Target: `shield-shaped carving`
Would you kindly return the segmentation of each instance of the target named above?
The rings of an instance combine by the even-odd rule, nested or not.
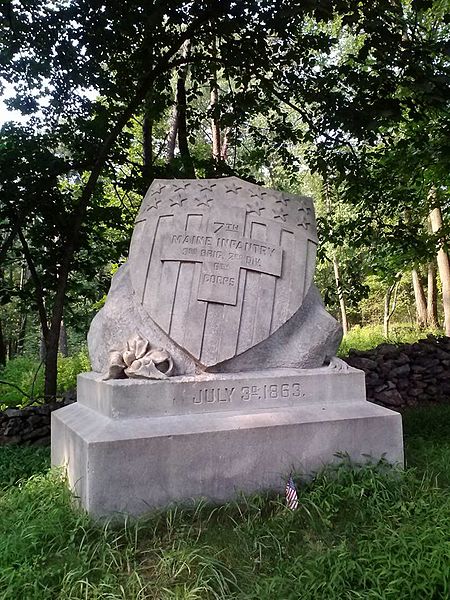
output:
[[[170,338],[205,367],[210,367],[239,354],[266,339],[298,311],[312,282],[315,265],[317,239],[312,199],[269,190],[233,177],[213,180],[155,180],[147,192],[137,219],[130,249],[129,265],[135,299]]]

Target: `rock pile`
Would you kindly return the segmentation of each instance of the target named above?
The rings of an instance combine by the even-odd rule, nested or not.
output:
[[[19,408],[9,408],[4,411],[0,411],[0,446],[12,444],[31,445],[38,445],[42,446],[50,444],[50,428],[51,414],[53,411],[73,402],[73,397],[67,397],[59,402],[50,403],[39,406],[32,406],[21,409]]]
[[[351,350],[348,357],[344,359],[349,365],[362,370],[366,373],[366,380],[367,400],[391,408],[398,408],[415,405],[425,402],[445,402],[450,400],[450,337],[435,337],[430,335],[426,338],[412,344],[404,344],[394,345],[386,343],[367,351],[361,351]]]

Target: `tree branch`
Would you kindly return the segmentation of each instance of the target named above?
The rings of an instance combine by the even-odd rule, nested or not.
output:
[[[72,219],[72,235],[65,247],[59,270],[50,329],[53,337],[58,336],[63,312],[64,301],[71,262],[78,243],[82,223],[88,206],[109,153],[121,132],[140,105],[144,100],[156,77],[180,63],[180,61],[172,60],[174,56],[180,49],[186,40],[190,39],[197,29],[207,22],[215,14],[210,9],[188,26],[180,35],[175,43],[167,50],[165,55],[160,60],[158,65],[145,74],[140,84],[136,90],[134,98],[123,111],[100,147],[90,175],[75,209]],[[183,57],[181,62],[185,62],[187,58]]]
[[[19,391],[20,393],[29,399],[31,399],[31,396],[25,392],[18,386],[17,385],[4,380],[0,380],[0,384],[5,385],[11,386],[12,387]]]
[[[5,257],[15,238],[18,233],[20,227],[18,219],[12,225],[10,232],[2,244],[0,248],[0,264],[2,263]]]

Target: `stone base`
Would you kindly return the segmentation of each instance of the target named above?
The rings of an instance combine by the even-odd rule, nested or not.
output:
[[[101,516],[122,513],[137,515],[174,502],[186,503],[202,497],[214,502],[224,502],[243,492],[248,493],[269,489],[282,492],[291,471],[307,476],[329,463],[339,461],[338,453],[346,453],[352,461],[365,462],[369,456],[376,460],[383,456],[390,462],[403,464],[402,427],[400,414],[364,401],[364,373],[355,369],[322,368],[307,370],[288,369],[232,375],[208,375],[196,377],[176,377],[166,381],[119,380],[103,382],[99,374],[85,374],[79,377],[78,402],[52,413],[52,464],[66,466],[70,483],[81,503],[91,514]]]

